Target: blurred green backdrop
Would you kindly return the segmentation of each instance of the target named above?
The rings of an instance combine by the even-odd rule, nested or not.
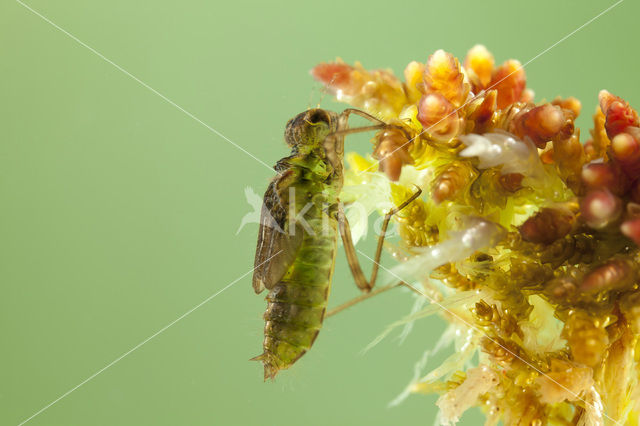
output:
[[[258,226],[249,225],[236,235],[241,217],[250,211],[243,190],[249,185],[261,194],[274,173],[15,1],[0,4],[0,289],[0,425],[18,424],[252,268]],[[608,7],[613,1],[425,1],[376,3],[363,1],[283,2],[145,1],[29,0],[28,5],[271,166],[288,152],[281,138],[286,119],[318,102],[322,94],[307,72],[314,64],[340,56],[348,62],[359,60],[368,68],[389,67],[399,74],[410,60],[422,60],[439,47],[462,57],[475,43],[484,43],[500,62],[510,57],[528,61]],[[434,318],[420,322],[404,345],[390,338],[365,355],[359,353],[385,326],[409,311],[413,299],[401,291],[385,294],[328,320],[312,351],[273,383],[263,384],[261,366],[247,360],[261,352],[263,297],[254,295],[248,276],[31,420],[29,425],[285,425],[432,424],[436,410],[434,396],[412,396],[399,407],[386,408],[412,376],[413,364],[440,334],[445,323]],[[527,66],[528,83],[538,100],[573,95],[584,103],[580,123],[585,140],[599,89],[606,88],[640,107],[637,79],[638,2],[627,0]],[[358,294],[340,254],[331,299],[332,306]],[[480,424],[478,412],[467,413],[461,424]],[[350,144],[362,152],[368,148],[366,136]],[[325,96],[323,107],[342,109]],[[373,249],[371,238],[362,245],[365,252]]]

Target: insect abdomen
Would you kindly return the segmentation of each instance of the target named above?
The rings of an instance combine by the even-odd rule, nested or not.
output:
[[[266,297],[268,304],[264,317],[266,322],[264,332],[265,336],[263,344],[264,353],[256,358],[264,363],[265,379],[274,377],[279,370],[288,368],[310,349],[321,327],[327,305],[333,270],[337,238],[336,221],[324,219],[328,229],[321,230],[321,217],[316,220],[307,220],[314,234],[306,233],[296,259],[281,281],[274,286]]]

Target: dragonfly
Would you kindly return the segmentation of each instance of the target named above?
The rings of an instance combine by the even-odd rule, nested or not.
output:
[[[265,381],[274,378],[279,371],[290,367],[311,348],[318,335],[325,317],[336,258],[338,233],[341,237],[349,266],[357,287],[365,293],[371,293],[375,283],[384,239],[391,217],[422,194],[420,188],[401,204],[386,213],[378,240],[371,276],[367,280],[360,265],[352,239],[349,224],[339,197],[343,184],[344,139],[347,134],[390,128],[388,124],[360,110],[348,108],[341,113],[316,108],[304,111],[293,118],[286,124],[285,141],[291,149],[291,154],[277,162],[274,168],[277,173],[264,194],[252,282],[256,294],[268,289],[262,354],[252,359],[263,363]],[[360,115],[376,124],[355,128],[348,128],[348,119],[351,114]]]

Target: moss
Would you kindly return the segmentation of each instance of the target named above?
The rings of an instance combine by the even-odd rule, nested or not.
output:
[[[405,262],[392,271],[418,286],[437,303],[458,334],[449,338],[457,343],[457,352],[430,373],[418,375],[409,389],[417,393],[439,392],[442,424],[454,423],[466,408],[475,405],[485,410],[489,424],[604,424],[608,423],[637,424],[640,402],[638,340],[640,329],[639,251],[640,235],[640,122],[634,109],[622,99],[602,90],[590,140],[580,142],[580,131],[573,125],[581,106],[574,97],[536,104],[520,64],[512,59],[497,67],[487,49],[476,45],[462,62],[442,50],[433,54],[425,64],[411,62],[405,71],[405,83],[386,71],[366,71],[361,65],[323,64],[314,69],[314,75],[342,99],[382,119],[395,129],[392,151],[386,144],[383,156],[374,137],[375,160],[350,154],[344,192],[352,201],[367,199],[368,205],[400,204],[420,187],[424,194],[394,217],[402,241],[396,251]],[[392,326],[402,325],[422,317],[419,311]],[[424,307],[425,316],[433,314],[434,305]],[[339,80],[332,77],[331,70],[339,70]],[[479,364],[470,362],[476,352]],[[378,162],[386,165],[376,172]]]

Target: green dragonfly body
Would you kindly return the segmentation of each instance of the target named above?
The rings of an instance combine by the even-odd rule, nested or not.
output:
[[[271,182],[265,194],[256,254],[253,287],[257,293],[268,289],[263,346],[264,352],[253,360],[263,361],[265,379],[275,377],[279,370],[288,368],[310,349],[321,328],[327,306],[335,260],[339,232],[337,214],[340,193],[343,183],[343,157],[344,135],[337,136],[336,132],[347,127],[346,116],[320,109],[310,109],[289,120],[285,133],[285,140],[292,149],[291,155],[279,160],[274,169],[279,173]]]

